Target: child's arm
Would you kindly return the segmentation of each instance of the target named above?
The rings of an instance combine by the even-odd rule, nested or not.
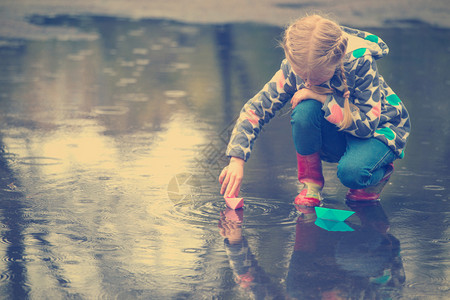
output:
[[[289,101],[296,90],[296,78],[288,62],[284,60],[281,65],[280,69],[267,84],[263,87],[264,88],[245,104],[240,113],[240,115],[233,130],[226,152],[227,156],[240,158],[247,162],[255,140],[259,134],[263,125],[267,123],[274,117],[275,113],[279,110]]]
[[[355,62],[356,67],[349,72],[348,71],[347,80],[349,84],[350,93],[350,103],[355,104],[351,109],[353,122],[345,131],[355,136],[362,138],[367,138],[372,137],[377,127],[380,120],[381,108],[381,96],[379,82],[379,76],[375,60],[372,56],[364,56]],[[335,93],[329,96],[324,104],[323,109],[325,113],[325,118],[330,122],[337,125],[341,122],[343,117],[344,97]]]

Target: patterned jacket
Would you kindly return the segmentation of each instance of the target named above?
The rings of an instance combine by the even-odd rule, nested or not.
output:
[[[410,122],[408,112],[400,99],[387,84],[384,79],[378,72],[376,60],[388,54],[389,50],[385,42],[375,35],[362,31],[345,27],[341,28],[348,36],[349,42],[344,60],[344,66],[347,83],[350,94],[350,102],[354,105],[352,111],[352,125],[343,131],[360,138],[377,138],[387,145],[397,154],[398,158],[403,158],[407,139],[410,131]],[[234,128],[225,155],[237,157],[248,160],[255,140],[259,134],[263,126],[270,121],[283,106],[288,103],[297,90],[305,87],[305,82],[294,73],[289,62],[285,59],[281,64],[280,69],[259,93],[258,93],[243,106]],[[337,71],[335,75],[321,86],[334,89],[334,93],[328,96],[322,108],[326,120],[334,124],[339,124],[342,119],[344,102],[344,88]]]

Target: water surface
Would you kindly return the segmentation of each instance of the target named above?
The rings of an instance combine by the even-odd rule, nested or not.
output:
[[[2,41],[0,49],[0,101],[1,105],[0,208],[0,298],[93,299],[232,299],[296,297],[302,299],[326,297],[400,299],[444,299],[449,292],[449,144],[450,124],[448,120],[450,85],[448,71],[450,48],[449,31],[425,26],[397,29],[367,29],[380,36],[390,45],[391,54],[378,63],[382,74],[405,103],[412,117],[413,130],[404,159],[396,162],[396,171],[383,194],[381,206],[348,207],[343,200],[346,190],[335,177],[335,165],[325,164],[325,206],[356,211],[347,223],[352,232],[328,231],[316,226],[314,215],[300,215],[292,204],[299,187],[296,178],[295,150],[290,136],[289,109],[283,109],[262,132],[246,167],[242,194],[246,202],[245,209],[237,214],[227,211],[219,193],[218,174],[226,162],[224,152],[229,132],[242,105],[262,87],[278,68],[282,58],[282,50],[276,46],[281,28],[253,24],[189,25],[161,20],[132,20],[108,17],[40,16],[29,17],[31,23],[45,30],[39,39],[8,39]]]

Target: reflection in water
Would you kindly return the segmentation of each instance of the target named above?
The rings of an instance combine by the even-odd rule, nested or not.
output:
[[[24,195],[13,200],[13,215],[3,208],[4,223],[15,225],[3,234],[13,246],[7,246],[5,260],[11,265],[21,257],[21,264],[17,263],[3,283],[5,287],[4,295],[23,294],[38,298],[47,297],[63,299],[71,296],[87,298],[124,293],[129,297],[140,294],[164,297],[185,290],[186,278],[195,277],[199,256],[204,254],[205,241],[200,238],[204,233],[186,226],[181,219],[171,223],[160,222],[157,215],[172,210],[174,204],[167,198],[166,187],[171,176],[188,169],[191,157],[197,145],[204,142],[195,124],[195,119],[183,112],[187,107],[185,86],[179,65],[172,65],[180,56],[197,54],[183,49],[177,38],[180,33],[169,25],[165,33],[158,31],[159,22],[144,29],[141,24],[130,22],[121,24],[113,20],[88,25],[101,32],[104,26],[116,33],[112,36],[102,35],[99,40],[84,42],[30,42],[22,47],[3,49],[5,71],[13,74],[3,74],[3,141],[16,160],[9,163],[18,179],[3,185],[15,183]],[[27,203],[26,221],[20,214],[23,203]],[[162,45],[148,55],[155,42]],[[200,249],[200,253],[183,252],[186,249]],[[103,47],[102,42],[112,43],[108,48]],[[8,78],[16,78],[12,87]],[[173,285],[168,278],[178,278]],[[148,31],[151,38],[141,36]],[[173,86],[177,86],[178,92],[173,92]]]
[[[16,186],[17,182],[7,160],[8,155],[6,155],[5,148],[0,135],[0,147],[1,151],[0,160],[0,187],[2,188],[0,200],[1,231],[0,250],[0,277],[1,297],[8,295],[12,298],[17,299],[25,298],[29,289],[27,285],[26,272],[26,264],[28,259],[26,253],[23,230],[27,222],[26,217],[27,207],[19,199],[23,196],[18,187]]]
[[[373,218],[356,226],[354,235],[332,234],[299,217],[291,202],[297,193],[294,148],[290,137],[289,110],[273,119],[256,142],[243,187],[245,219],[236,229],[243,225],[247,242],[242,240],[251,268],[239,267],[239,257],[228,251],[241,287],[236,287],[225,250],[217,230],[217,219],[225,204],[218,192],[217,175],[224,163],[223,154],[228,132],[242,104],[257,91],[279,66],[283,51],[275,46],[281,28],[244,24],[208,26],[178,24],[160,20],[131,20],[99,17],[35,16],[29,20],[44,29],[77,28],[66,39],[8,40],[0,44],[0,122],[0,224],[0,298],[133,298],[150,299],[187,298],[248,298],[247,290],[256,295],[265,294],[278,297],[297,293],[302,282],[291,283],[293,277],[308,280],[329,270],[350,280],[352,287],[325,279],[328,291],[384,293],[384,280],[391,281],[401,264],[396,257],[383,256],[387,249],[394,253],[398,244],[393,235],[401,239],[407,281],[402,293],[407,298],[412,295],[441,295],[447,285],[448,253],[448,138],[447,102],[440,99],[450,92],[445,66],[448,61],[448,31],[429,28],[376,30],[391,45],[392,53],[379,67],[407,103],[415,125],[405,160],[398,162],[397,170],[383,196],[383,204],[394,225],[391,234],[373,228]],[[363,274],[346,255],[364,257],[347,246],[356,240],[366,242],[359,247],[381,253],[379,274]],[[326,164],[325,205],[340,208],[345,190],[335,179],[335,167]],[[317,269],[293,268],[307,258],[324,258]],[[318,294],[318,285],[311,285],[307,295]],[[304,234],[312,243],[298,243]],[[302,247],[316,247],[314,253]]]
[[[302,299],[392,299],[393,296],[398,297],[401,287],[405,281],[405,275],[402,260],[400,256],[400,241],[389,233],[389,222],[381,205],[353,204],[349,206],[355,211],[361,225],[350,224],[354,230],[342,232],[329,231],[319,227],[314,222],[316,215],[312,213],[298,217],[295,236],[295,243],[287,274],[285,291],[273,284],[264,269],[259,265],[243,232],[242,224],[244,217],[244,213],[242,209],[235,211],[228,209],[222,212],[219,224],[220,233],[225,239],[225,246],[234,276],[236,284],[244,290],[249,297],[257,299],[277,298]]]

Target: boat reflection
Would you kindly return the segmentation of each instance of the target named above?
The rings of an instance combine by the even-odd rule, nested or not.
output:
[[[405,281],[405,275],[400,254],[400,243],[398,239],[389,233],[390,223],[380,203],[369,204],[347,203],[359,220],[347,224],[354,230],[350,231],[329,231],[315,224],[316,217],[315,213],[303,214],[298,217],[296,228],[295,242],[284,287],[280,287],[273,283],[265,270],[258,265],[257,257],[253,253],[245,236],[244,223],[244,210],[233,211],[228,209],[222,212],[219,223],[220,234],[225,238],[224,243],[235,278],[235,282],[251,296],[257,299],[263,299],[268,297],[294,299],[376,299],[390,297],[401,292],[401,287]]]

